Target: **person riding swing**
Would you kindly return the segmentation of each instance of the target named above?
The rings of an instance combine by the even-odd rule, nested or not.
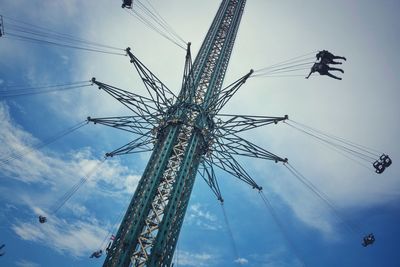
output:
[[[345,57],[337,56],[333,54],[326,50],[321,50],[323,51],[319,51],[316,55],[317,60],[321,60],[319,61],[322,62],[326,64],[342,64],[342,62],[337,62],[333,60],[337,59],[341,59],[345,61],[346,61],[346,59]]]
[[[47,222],[47,218],[45,216],[39,215],[38,219],[39,217],[39,222],[42,224]]]
[[[127,8],[131,9],[132,7],[132,0],[123,0],[122,8]]]
[[[371,232],[370,234],[364,237],[363,240],[362,246],[367,247],[365,246],[371,245],[375,242],[375,238],[373,234]]]
[[[304,78],[308,79],[311,75],[312,73],[317,72],[321,75],[326,75],[330,77],[338,80],[342,80],[342,78],[336,76],[328,72],[332,70],[337,71],[344,73],[344,72],[342,69],[330,67],[325,63],[323,62],[316,62],[312,67],[307,77]]]

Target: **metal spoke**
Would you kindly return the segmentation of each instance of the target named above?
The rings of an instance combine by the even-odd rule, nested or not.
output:
[[[153,117],[149,116],[139,116],[124,116],[116,117],[94,118],[88,117],[88,121],[96,124],[100,124],[115,128],[126,131],[136,134],[141,135],[145,135],[157,126],[156,121]]]
[[[137,115],[142,116],[151,115],[149,116],[156,118],[160,116],[158,115],[163,113],[163,108],[159,107],[158,105],[154,106],[155,104],[154,100],[119,88],[103,83],[97,81],[93,77],[92,82],[98,86],[124,105]]]
[[[153,150],[153,146],[156,141],[156,139],[155,138],[151,136],[150,132],[146,133],[148,134],[142,136],[115,150],[106,154],[107,157],[112,157],[118,155],[133,154],[135,153],[148,152]]]
[[[214,96],[210,99],[212,99],[207,108],[207,109],[211,110],[216,113],[218,113],[238,90],[246,81],[250,76],[253,72],[253,70],[250,70],[250,72],[244,76],[228,86],[220,91],[221,92],[214,92]]]
[[[219,201],[223,202],[223,198],[222,197],[217,179],[215,173],[213,165],[213,161],[212,158],[210,159],[203,158],[203,160],[200,165],[198,172],[198,173],[204,180],[209,186]]]
[[[195,90],[194,83],[194,78],[192,68],[192,60],[190,47],[191,43],[188,43],[184,71],[182,83],[182,88],[180,93],[178,97],[180,103],[194,103]]]
[[[243,138],[233,134],[228,136],[220,136],[216,141],[220,145],[216,147],[215,151],[218,152],[228,153],[233,155],[237,155],[257,158],[269,160],[273,160],[276,162],[280,161],[281,162],[287,162],[287,159],[278,156],[266,150]]]
[[[222,114],[218,114],[216,118],[219,118],[217,125],[219,129],[223,132],[223,137],[227,134],[235,134],[241,132],[246,131],[263,126],[268,125],[273,123],[276,124],[281,121],[284,121],[288,119],[288,115],[281,117],[262,116],[248,115],[238,115]],[[225,122],[220,118],[228,118]]]
[[[176,99],[176,95],[163,83],[158,79],[156,75],[151,72],[138,58],[133,55],[130,48],[127,48],[126,51],[130,58],[130,62],[134,65],[145,86],[153,101],[161,110],[163,106],[170,106],[174,103]]]
[[[263,188],[257,184],[246,171],[237,160],[233,157],[231,153],[227,152],[225,147],[219,144],[218,145],[220,149],[213,151],[212,157],[214,158],[213,164],[228,173],[232,175],[251,186],[260,190]]]

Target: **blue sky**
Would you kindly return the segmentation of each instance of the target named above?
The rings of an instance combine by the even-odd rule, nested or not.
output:
[[[400,154],[399,136],[400,62],[400,22],[397,17],[400,3],[394,0],[374,1],[324,1],[252,0],[247,3],[226,77],[228,84],[252,69],[257,69],[313,51],[325,49],[347,57],[342,82],[314,75],[308,81],[301,77],[262,77],[250,79],[224,108],[223,113],[268,115],[277,116],[288,114],[291,119],[388,153],[394,164],[379,176],[283,124],[273,125],[247,133],[246,137],[280,156],[284,157],[328,196],[346,222],[339,220],[331,210],[301,184],[280,164],[258,160],[241,160],[255,180],[263,186],[290,240],[290,245],[257,193],[248,186],[223,173],[218,172],[225,208],[241,261],[237,262],[219,203],[203,181],[197,178],[177,248],[178,266],[261,266],[270,267],[307,266],[400,266],[398,256],[400,180],[400,169],[397,164]],[[97,164],[104,154],[130,141],[133,137],[129,134],[97,125],[90,124],[46,147],[0,167],[0,243],[6,243],[6,254],[0,258],[0,266],[36,267],[41,266],[101,266],[102,260],[89,259],[91,252],[97,249],[125,208],[146,164],[149,154],[119,157],[108,160],[56,215],[49,215],[49,223],[39,225],[35,216],[48,213],[64,193]],[[0,14],[98,42],[123,48],[130,46],[136,55],[174,91],[178,92],[181,81],[185,52],[141,24],[120,8],[119,1],[62,1],[0,1]],[[93,77],[121,88],[128,88],[143,95],[145,91],[127,57],[100,54],[18,41],[4,36],[0,41],[0,91],[15,85],[51,84],[87,80]],[[86,88],[35,96],[0,99],[0,153],[6,158],[11,152],[25,149],[83,120],[88,116],[97,117],[132,114],[125,107],[95,87]],[[185,40],[192,42],[192,51],[195,56],[221,1],[154,0],[153,5]],[[360,244],[363,233],[375,232],[377,241],[373,246],[364,249]],[[346,227],[349,222],[356,225],[356,231],[351,231]]]

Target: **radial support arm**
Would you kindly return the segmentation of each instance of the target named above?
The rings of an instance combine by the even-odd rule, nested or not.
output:
[[[93,118],[89,117],[87,118],[89,122],[93,122],[95,124],[100,124],[126,131],[136,134],[141,135],[146,135],[150,131],[156,127],[156,120],[152,117],[148,115],[146,116],[139,116],[127,116],[113,117],[97,118]]]
[[[215,92],[215,97],[212,98],[216,100],[211,101],[208,107],[211,110],[216,113],[218,113],[232,97],[238,90],[247,80],[251,75],[253,72],[253,70],[250,70],[250,72],[236,81],[229,85],[225,88],[220,91],[219,93]]]
[[[219,152],[230,153],[228,154],[243,156],[263,159],[268,160],[272,160],[276,162],[280,161],[281,162],[287,162],[287,158],[282,158],[262,148],[247,140],[236,135],[228,135],[230,136],[221,137],[216,140],[218,145],[214,151]]]
[[[218,183],[215,173],[212,161],[212,159],[209,159],[203,158],[202,162],[198,171],[199,174],[205,181],[209,186],[219,201],[223,202],[223,200]]]
[[[281,121],[284,121],[288,119],[288,115],[281,117],[260,116],[246,115],[238,115],[218,114],[217,117],[222,118],[227,118],[227,121],[218,120],[218,127],[223,133],[223,135],[230,134],[234,134],[263,126],[268,125],[273,123],[276,124]]]
[[[158,108],[162,108],[162,106],[171,106],[175,101],[176,97],[174,93],[159,79],[137,58],[133,54],[129,47],[125,50],[130,58],[130,62],[134,65],[146,88],[152,99],[158,106]]]
[[[179,98],[179,102],[192,103],[194,102],[195,93],[194,82],[194,78],[192,69],[192,65],[191,48],[190,50],[191,43],[188,43],[187,48],[183,78],[182,83],[181,91],[178,98]]]
[[[148,131],[148,133],[142,136],[115,150],[106,154],[106,157],[112,157],[118,155],[133,154],[135,153],[148,152],[153,150],[153,145],[156,141],[156,139],[152,137],[150,133]]]
[[[136,115],[141,116],[151,115],[152,117],[157,118],[157,114],[162,113],[162,109],[153,106],[155,105],[154,100],[139,95],[104,83],[99,82],[94,78],[92,78],[92,82],[97,85],[101,89],[102,89],[124,105],[136,114]]]
[[[213,154],[213,160],[214,158],[213,164],[221,169],[234,176],[242,181],[259,190],[262,190],[262,187],[257,184],[240,164],[232,155],[233,154],[226,151],[224,151],[224,147],[223,149],[222,147],[220,151],[214,151]]]

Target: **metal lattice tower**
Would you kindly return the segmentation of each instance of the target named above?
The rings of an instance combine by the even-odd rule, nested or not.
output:
[[[170,266],[197,173],[207,182],[220,201],[223,202],[213,167],[215,165],[255,188],[262,190],[231,155],[239,155],[279,161],[287,161],[238,136],[237,133],[261,126],[287,119],[287,117],[272,117],[217,114],[252,73],[252,71],[224,89],[222,85],[246,1],[242,0],[223,0],[193,64],[191,59],[190,42],[188,45],[181,92],[176,96],[141,62],[134,56],[129,47],[126,51],[132,63],[139,74],[151,97],[145,97],[100,82],[93,78],[94,83],[130,109],[136,115],[122,117],[100,118],[87,118],[92,122],[118,128],[139,135],[137,139],[105,156],[110,156],[149,151],[153,151],[106,258],[103,266]]]

